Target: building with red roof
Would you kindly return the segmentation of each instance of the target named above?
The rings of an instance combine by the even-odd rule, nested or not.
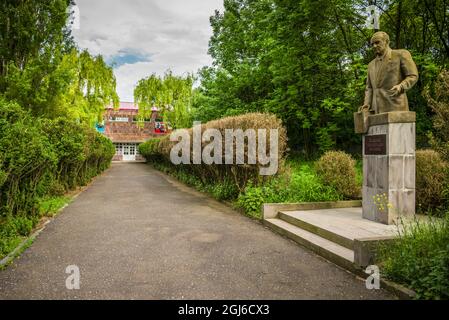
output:
[[[118,108],[115,108],[111,105],[106,108],[104,115],[104,123],[97,126],[97,130],[109,138],[114,144],[116,148],[116,154],[112,161],[142,161],[145,159],[138,153],[138,146],[142,143],[153,138],[168,134],[165,124],[159,114],[159,109],[153,106],[151,116],[143,121],[138,121],[138,115],[139,109],[136,104],[129,102],[120,102]]]

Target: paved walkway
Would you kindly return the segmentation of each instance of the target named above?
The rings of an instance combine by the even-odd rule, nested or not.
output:
[[[0,271],[0,299],[226,299],[389,299],[393,297],[383,290],[366,290],[364,282],[305,249],[265,228],[259,223],[237,213],[226,206],[171,180],[144,164],[113,164],[111,169],[100,177],[53,221],[46,228],[38,237],[33,245],[5,271]],[[80,290],[67,290],[65,284],[67,275],[65,271],[68,265],[77,265],[81,272]]]

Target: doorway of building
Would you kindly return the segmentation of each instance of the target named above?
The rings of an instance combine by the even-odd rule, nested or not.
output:
[[[116,144],[116,155],[122,156],[122,161],[136,161],[136,157],[138,153],[138,145],[135,143],[120,143]]]

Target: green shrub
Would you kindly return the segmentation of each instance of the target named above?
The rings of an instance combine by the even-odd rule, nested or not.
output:
[[[417,207],[420,212],[427,213],[440,209],[446,205],[447,205],[447,194],[446,188],[448,187],[449,181],[448,163],[443,160],[439,153],[433,150],[420,150],[416,152],[416,199]]]
[[[449,214],[443,219],[433,219],[428,222],[418,221],[406,226],[404,230],[396,241],[389,245],[381,248],[379,260],[382,271],[388,278],[411,288],[417,293],[419,299],[449,299]]]
[[[36,219],[32,220],[26,217],[21,216],[19,217],[15,217],[12,221],[14,225],[15,229],[20,236],[28,236],[31,232],[36,222]]]
[[[74,122],[59,118],[53,120],[45,119],[36,119],[27,113],[20,111],[14,116],[10,115],[9,109],[16,110],[17,106],[0,100],[0,114],[5,117],[0,119],[0,148],[1,172],[6,171],[9,175],[1,174],[0,197],[0,211],[4,214],[23,214],[32,216],[37,213],[37,198],[48,194],[59,195],[70,189],[85,184],[108,167],[115,152],[115,148],[110,140],[98,133],[93,129]]]
[[[262,218],[261,213],[262,213],[261,208],[263,204],[264,204],[266,200],[266,196],[265,191],[262,187],[255,187],[248,185],[244,193],[240,194],[237,203],[240,207],[244,209],[245,213],[256,218],[260,219]]]
[[[430,140],[432,148],[440,153],[445,160],[449,162],[449,125],[448,127],[449,119],[449,70],[443,70],[439,75],[437,79],[433,84],[432,88],[428,87],[425,89],[424,94],[430,107],[434,111],[433,122],[434,131],[430,136]]]
[[[203,184],[213,184],[217,181],[231,181],[239,191],[243,191],[249,181],[255,185],[264,183],[272,177],[262,176],[260,174],[261,165],[258,160],[256,165],[239,165],[235,164],[231,165],[214,164],[210,165],[203,164],[195,165],[181,165],[184,167],[189,167],[189,172],[199,177]],[[221,141],[224,150],[225,142],[225,129],[240,129],[244,131],[251,129],[257,130],[262,129],[268,130],[273,129],[278,129],[278,151],[279,167],[282,167],[284,157],[286,152],[287,140],[286,130],[283,126],[281,121],[271,114],[251,113],[240,116],[229,117],[209,122],[201,126],[203,132],[209,129],[215,129],[221,132],[223,140]],[[170,155],[172,148],[177,142],[170,141],[170,136],[163,137],[165,138],[151,140],[143,144],[139,148],[139,152],[150,162],[170,162]],[[245,140],[244,158],[248,159],[248,144]],[[190,128],[188,131],[192,142],[193,131]],[[269,149],[269,134],[267,134],[266,144]],[[209,143],[203,142],[203,148]],[[234,150],[236,149],[234,140]],[[193,159],[191,152],[190,158]]]
[[[60,195],[72,188],[85,184],[108,167],[116,150],[111,141],[88,126],[62,118],[50,119],[37,118],[22,109],[18,104],[7,101],[0,97],[0,252],[4,254],[18,242],[20,237],[28,235],[41,216],[39,199],[46,196]]]
[[[231,200],[236,199],[239,193],[239,191],[235,186],[234,182],[227,180],[222,181],[224,182],[220,182],[213,185],[210,191],[211,193],[216,199],[221,200]]]
[[[161,138],[156,138],[149,140],[146,142],[139,145],[139,153],[150,163],[156,164],[164,162],[164,163],[168,161],[160,152],[159,154],[159,144],[161,140]]]
[[[0,259],[2,259],[14,249],[18,245],[19,245],[22,240],[18,234],[16,229],[13,223],[9,220],[2,219],[4,220],[0,220]]]
[[[57,162],[57,157],[54,149],[47,137],[43,133],[41,123],[26,113],[20,110],[20,107],[13,103],[8,103],[4,101],[0,100],[0,159],[2,159],[2,166],[8,174],[3,184],[0,188],[0,211],[4,214],[10,214],[19,215],[23,214],[33,216],[36,212],[36,201],[38,186],[46,172],[54,170]],[[12,115],[11,110],[18,114]]]
[[[286,170],[282,175],[268,182],[261,186],[255,186],[251,185],[247,186],[244,192],[240,194],[237,203],[247,214],[257,218],[261,218],[261,207],[263,203],[291,203],[306,202],[329,201],[337,201],[342,199],[342,196],[337,193],[336,190],[329,186],[323,185],[320,179],[310,165],[305,164],[294,167],[291,172]]]
[[[8,216],[0,219],[0,260],[4,257],[17,247],[23,239],[25,237],[29,235],[36,224],[38,219],[33,219],[23,216],[13,217],[15,216]]]
[[[360,196],[360,188],[358,188],[355,168],[356,164],[355,160],[349,155],[341,151],[328,151],[315,163],[315,169],[318,174],[325,184],[330,186],[347,199],[353,199]]]

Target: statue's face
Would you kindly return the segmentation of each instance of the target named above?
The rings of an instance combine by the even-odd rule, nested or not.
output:
[[[371,42],[372,46],[377,55],[383,55],[386,51],[388,47],[388,44],[386,40],[381,37],[376,37],[371,40]]]

